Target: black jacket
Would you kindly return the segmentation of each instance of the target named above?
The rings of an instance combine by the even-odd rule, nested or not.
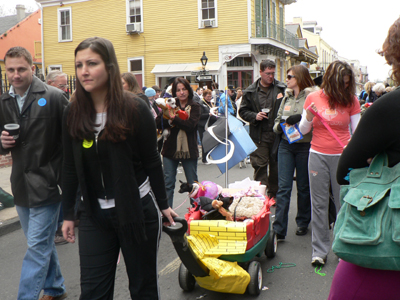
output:
[[[68,102],[61,90],[45,84],[34,75],[32,83],[21,112],[20,111],[16,100],[7,93],[3,94],[0,98],[0,126],[2,131],[6,123],[20,123],[20,134],[15,147],[8,149],[1,148],[0,154],[4,155],[11,151],[13,161],[11,179],[11,185],[15,204],[24,207],[38,207],[53,204],[61,201],[60,179],[62,158],[62,151],[61,128],[63,111]]]
[[[153,116],[150,112],[146,103],[137,97],[133,98],[126,97],[125,101],[131,101],[136,103],[137,113],[140,117],[140,121],[134,134],[128,135],[125,141],[115,143],[100,139],[97,141],[93,139],[87,148],[98,147],[98,152],[108,153],[110,172],[105,178],[112,178],[110,184],[114,193],[115,201],[140,201],[139,190],[139,186],[149,177],[151,187],[157,201],[158,206],[162,210],[167,209],[168,206],[161,160],[160,156],[157,150],[156,128]],[[73,139],[68,132],[67,119],[70,107],[65,108],[63,124],[63,145],[64,149],[63,172],[63,211],[65,220],[75,220],[74,212],[76,191],[79,183],[86,213],[90,216],[94,210],[94,205],[98,205],[96,193],[97,186],[90,185],[91,180],[86,177],[90,177],[92,168],[86,169],[83,157],[83,140]],[[127,96],[133,96],[133,94],[127,93]]]
[[[204,128],[206,124],[208,119],[210,118],[210,120],[209,125],[211,125],[215,122],[217,118],[216,116],[212,116],[210,117],[210,108],[205,102],[205,100],[202,100],[200,104],[201,108],[201,112],[199,121],[198,122],[198,128],[204,130]]]
[[[198,146],[197,132],[198,126],[198,122],[200,118],[200,113],[201,109],[199,104],[193,100],[188,100],[187,106],[191,105],[190,116],[187,120],[183,120],[176,116],[171,123],[171,126],[168,122],[168,120],[164,119],[162,114],[158,115],[156,119],[157,129],[170,129],[170,133],[168,137],[164,138],[164,142],[163,147],[161,154],[165,157],[172,159],[177,151],[177,138],[178,134],[181,129],[186,132],[190,156],[190,159],[195,159],[199,157]],[[181,107],[178,99],[176,99],[177,107]]]
[[[256,144],[261,142],[262,129],[261,121],[257,121],[256,117],[259,112],[261,112],[261,108],[259,103],[258,94],[259,83],[261,79],[260,78],[246,89],[243,93],[239,114],[242,119],[249,122],[250,128],[250,136]],[[275,80],[274,83],[274,88],[272,96],[274,100],[272,108],[272,113],[269,114],[269,119],[275,120],[278,111],[286,88],[285,84]]]

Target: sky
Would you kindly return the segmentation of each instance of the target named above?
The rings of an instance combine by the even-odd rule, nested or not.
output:
[[[376,3],[365,0],[297,0],[297,2],[286,6],[286,23],[291,23],[294,17],[302,17],[303,21],[316,21],[318,25],[322,27],[321,37],[338,52],[339,56],[349,59],[356,59],[360,61],[360,64],[368,68],[369,79],[373,81],[383,81],[387,79],[391,67],[387,65],[385,59],[377,54],[376,50],[381,49],[389,28],[400,15],[400,4],[399,0],[380,0]],[[15,8],[16,4],[21,4],[33,8],[37,6],[35,0],[0,0],[0,8],[9,10]]]
[[[366,0],[297,0],[297,2],[286,6],[285,11],[286,23],[292,23],[294,17],[302,17],[303,21],[316,21],[318,26],[322,27],[321,37],[331,46],[338,51],[338,55],[350,59],[356,59],[360,61],[360,64],[368,67],[369,80],[374,81],[383,81],[389,77],[388,73],[392,68],[386,64],[385,59],[376,53],[377,49],[382,49],[382,45],[387,35],[389,28],[400,15],[400,0],[380,0],[377,2],[370,2]]]

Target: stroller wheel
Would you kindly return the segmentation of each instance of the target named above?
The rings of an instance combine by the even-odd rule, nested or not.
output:
[[[267,243],[265,251],[267,258],[271,258],[275,257],[277,250],[277,236],[271,226],[270,228],[270,232]]]
[[[181,288],[185,291],[191,291],[194,289],[195,285],[195,279],[191,273],[188,270],[182,262],[179,269],[179,284]]]
[[[250,282],[247,288],[249,294],[252,295],[259,295],[262,287],[262,272],[260,263],[257,261],[252,261],[249,266],[248,268],[248,272],[250,276]]]

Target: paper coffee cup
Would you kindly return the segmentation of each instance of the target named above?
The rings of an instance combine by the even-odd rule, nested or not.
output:
[[[15,140],[19,138],[20,126],[19,124],[14,123],[11,123],[4,125],[4,129],[8,132],[10,136],[13,136],[14,140]]]

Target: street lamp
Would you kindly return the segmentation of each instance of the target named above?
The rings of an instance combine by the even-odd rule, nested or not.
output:
[[[205,50],[203,53],[203,55],[200,60],[203,67],[203,69],[204,71],[208,60],[208,59],[205,54]]]

